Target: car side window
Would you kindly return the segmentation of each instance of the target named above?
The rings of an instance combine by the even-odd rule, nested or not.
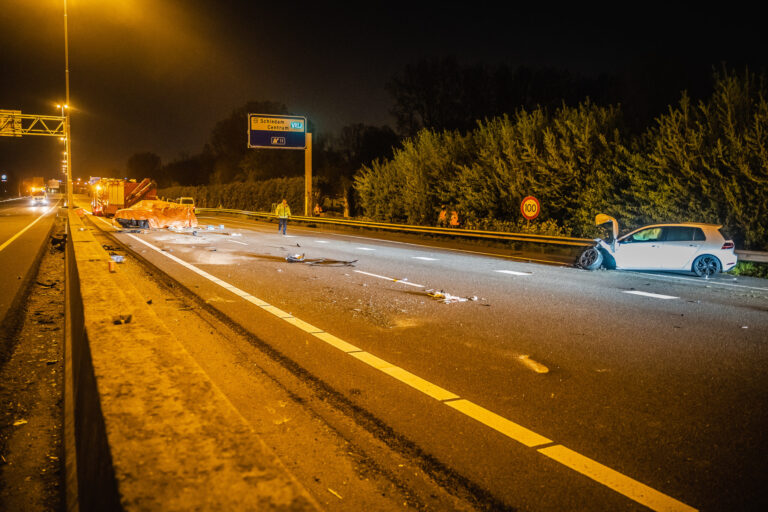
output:
[[[653,242],[662,240],[663,231],[663,227],[655,227],[641,230],[631,235],[625,239],[625,242]]]
[[[686,241],[694,241],[695,232],[698,228],[687,226],[669,226],[666,231],[666,236],[665,240],[669,242]]]
[[[696,241],[704,241],[706,240],[706,236],[701,228],[694,228],[694,235],[693,240]]]

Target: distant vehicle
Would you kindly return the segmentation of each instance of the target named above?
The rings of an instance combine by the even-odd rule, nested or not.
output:
[[[31,196],[32,196],[31,203],[34,206],[46,205],[49,203],[47,195],[44,189],[33,189]]]
[[[194,198],[190,197],[179,197],[176,202],[181,205],[193,208],[195,207],[195,203]]]
[[[725,239],[719,229],[723,226],[715,224],[699,223],[658,224],[642,227],[618,238],[618,224],[615,218],[600,213],[596,218],[596,226],[611,222],[613,238],[609,241],[597,239],[597,245],[584,251],[579,259],[579,266],[589,270],[594,270],[602,266],[613,269],[691,272],[700,277],[708,277],[732,269],[737,263],[734,241]]]

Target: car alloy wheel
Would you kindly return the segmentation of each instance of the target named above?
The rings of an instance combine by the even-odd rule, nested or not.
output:
[[[721,265],[719,260],[715,256],[709,255],[702,255],[695,259],[693,265],[693,270],[696,275],[700,277],[709,277],[721,272]]]

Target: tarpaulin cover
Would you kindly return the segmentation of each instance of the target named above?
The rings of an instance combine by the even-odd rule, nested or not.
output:
[[[114,217],[118,222],[122,219],[126,221],[148,221],[148,228],[166,228],[171,227],[176,228],[197,227],[198,223],[193,208],[182,206],[178,204],[160,200],[142,200],[128,208],[122,209],[117,211]]]

